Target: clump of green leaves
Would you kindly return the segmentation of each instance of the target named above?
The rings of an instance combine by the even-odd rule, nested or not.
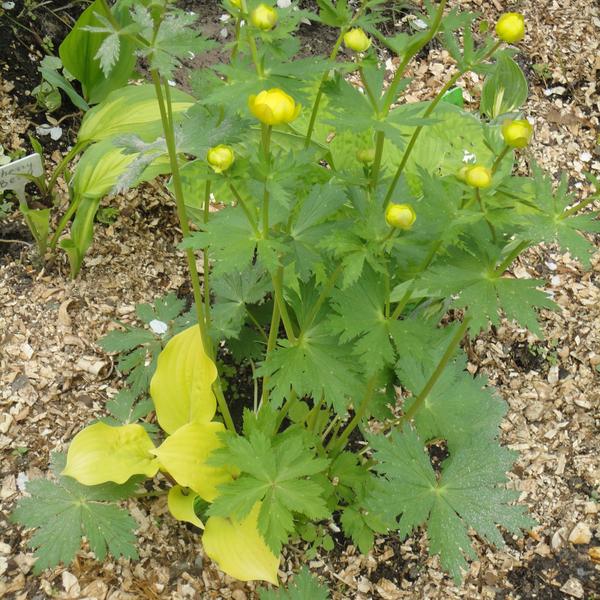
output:
[[[40,574],[44,569],[62,563],[69,564],[81,548],[82,538],[86,539],[90,549],[98,560],[103,560],[109,553],[114,557],[138,558],[135,531],[137,524],[127,511],[119,507],[117,502],[133,495],[139,482],[139,478],[133,478],[124,485],[106,484],[95,486],[85,486],[68,477],[60,476],[65,464],[65,455],[54,454],[52,460],[53,479],[36,479],[28,482],[26,488],[28,496],[19,500],[11,518],[27,527],[37,529],[28,543],[34,549],[37,560],[33,569],[34,574]]]
[[[304,539],[312,554],[335,546],[327,528],[339,527],[364,554],[371,550],[376,534],[407,536],[417,527],[427,528],[431,551],[458,583],[474,554],[469,537],[470,528],[492,545],[503,546],[501,527],[514,534],[533,525],[505,483],[515,456],[499,444],[499,426],[506,409],[484,378],[470,376],[460,342],[508,319],[541,335],[537,311],[556,308],[539,280],[516,280],[505,271],[531,244],[553,241],[588,265],[592,248],[583,233],[600,231],[596,214],[580,212],[597,196],[576,203],[564,178],[558,187],[534,165],[531,176],[513,176],[516,149],[504,136],[504,124],[521,118],[528,85],[510,49],[477,24],[478,15],[426,1],[415,28],[387,38],[378,30],[385,10],[381,0],[365,0],[356,9],[345,1],[318,0],[318,14],[291,7],[277,9],[275,22],[263,27],[252,17],[259,0],[225,1],[235,27],[230,60],[193,73],[195,98],[172,88],[172,77],[188,58],[215,45],[191,27],[195,17],[159,1],[150,7],[120,2],[112,8],[97,0],[76,36],[95,34],[94,66],[108,78],[89,81],[89,94],[102,92],[101,80],[113,90],[83,120],[76,151],[85,150],[74,175],[71,238],[61,240],[75,275],[92,240],[92,224],[102,196],[168,172],[195,299],[193,318],[174,296],[136,308],[144,327],[126,326],[102,339],[104,350],[121,353],[118,365],[131,387],[108,404],[111,439],[128,439],[134,459],[114,466],[117,473],[157,472],[156,456],[170,464],[170,509],[176,518],[204,527],[204,551],[226,571],[241,579],[276,580],[280,551],[291,540]],[[403,99],[408,64],[437,36],[458,67],[431,101],[407,104]],[[217,367],[217,348],[229,353],[252,374],[253,405],[244,409],[243,425],[232,419],[223,366]],[[306,18],[336,29],[338,41],[329,57],[299,57],[298,25]],[[148,61],[153,85],[119,88],[115,84],[127,72],[128,44]],[[479,111],[466,110],[457,83],[472,70],[485,78]],[[150,415],[152,404],[142,396],[149,386],[166,439],[157,449],[135,422]],[[86,458],[107,430],[93,425],[77,435],[73,459]],[[323,596],[302,573],[295,588],[264,598]],[[390,80],[372,42],[378,42],[399,57],[400,67]],[[449,452],[439,466],[431,463],[427,449],[442,442]],[[356,51],[348,61],[335,60],[343,43]],[[123,457],[102,447],[104,462]],[[354,72],[359,85],[349,83],[347,73]],[[213,198],[224,205],[211,212]],[[71,472],[88,476],[85,466]],[[228,160],[206,160],[210,153]]]

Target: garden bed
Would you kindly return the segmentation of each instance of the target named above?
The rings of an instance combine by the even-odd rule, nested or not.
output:
[[[64,256],[40,269],[31,240],[18,215],[0,223],[0,416],[1,490],[0,598],[39,598],[254,598],[255,584],[242,584],[222,574],[202,553],[197,531],[170,518],[164,498],[133,503],[129,506],[139,525],[140,561],[95,562],[84,550],[73,565],[48,571],[39,577],[31,575],[32,556],[26,546],[27,533],[7,519],[27,480],[47,473],[50,451],[63,451],[76,432],[104,411],[104,403],[121,385],[112,360],[96,344],[97,339],[115,326],[114,320],[133,323],[135,305],[172,292],[189,297],[184,257],[174,249],[180,234],[171,201],[158,184],[148,184],[110,201],[120,209],[116,222],[100,226],[79,278],[70,282]],[[590,271],[550,246],[533,249],[511,269],[519,278],[543,278],[562,311],[542,313],[544,341],[508,323],[469,343],[469,371],[486,374],[510,407],[502,427],[502,442],[520,453],[510,479],[539,525],[523,540],[506,535],[507,549],[495,551],[476,541],[480,560],[473,563],[460,589],[427,554],[426,535],[415,535],[400,543],[382,536],[371,554],[363,556],[334,530],[335,550],[318,555],[308,566],[327,582],[334,598],[476,598],[545,599],[600,597],[599,532],[600,463],[598,459],[600,358],[600,262],[597,254]],[[532,88],[527,111],[536,121],[536,138],[524,160],[534,159],[553,174],[564,168],[581,196],[590,193],[582,171],[600,172],[597,141],[599,132],[598,51],[599,8],[584,0],[575,0],[560,8],[555,0],[526,0],[518,4],[531,26],[520,58]],[[0,80],[0,142],[7,152],[30,147],[27,138],[46,118],[26,97],[33,78],[23,76],[9,63]],[[434,48],[413,67],[424,87],[410,89],[409,99],[429,99],[444,83],[452,66],[446,54]],[[282,582],[304,563],[301,547],[287,547],[281,565]],[[47,144],[47,160],[56,162],[71,139],[68,126],[59,145]],[[210,3],[205,26],[220,32],[219,11]],[[459,4],[492,11],[491,20],[499,13],[476,0]],[[477,89],[482,82],[475,75],[465,81],[467,91]],[[571,535],[576,525],[583,534],[588,527],[592,537],[583,536]],[[494,0],[497,10],[512,8]],[[13,52],[25,52],[20,41]]]

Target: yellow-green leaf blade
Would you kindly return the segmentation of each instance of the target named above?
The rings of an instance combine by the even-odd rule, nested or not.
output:
[[[184,494],[185,489],[178,485],[174,485],[169,491],[167,500],[170,513],[177,520],[188,522],[202,529],[205,527],[194,511],[194,504],[198,495],[194,492],[190,490]]]
[[[171,435],[184,425],[193,422],[208,423],[214,417],[216,410],[216,400],[212,390],[212,384],[217,376],[216,366],[204,350],[198,326],[193,326],[171,338],[159,356],[156,370],[150,385],[150,393],[154,402],[158,421],[162,429]]]
[[[243,581],[263,580],[278,586],[277,573],[280,558],[272,553],[259,533],[257,528],[258,514],[260,510],[261,503],[257,501],[248,516],[241,521],[213,516],[208,519],[203,537],[203,546],[206,553],[223,571],[231,576]]]
[[[158,472],[159,462],[151,453],[155,448],[153,443],[145,429],[141,425],[133,424],[115,427],[99,422],[80,431],[72,441],[68,451],[66,466],[61,474],[72,477],[84,485],[95,485],[111,481],[120,484],[125,483],[132,475],[141,474],[152,477]]]
[[[206,464],[207,459],[214,450],[222,446],[218,434],[225,431],[223,424],[218,422],[202,423],[188,423],[180,428],[163,442],[154,452],[163,468],[182,486],[191,488],[206,501],[212,502],[217,495],[217,486],[231,480],[231,471],[225,467],[213,467]]]
[[[134,133],[147,141],[152,141],[163,133],[160,112],[154,87],[149,84],[139,86],[129,86],[116,90],[108,95],[103,102],[86,113],[79,130],[78,143],[86,143],[110,138],[120,134]],[[185,111],[193,105],[194,98],[174,88],[171,92],[173,101],[172,106],[174,118],[179,121]]]

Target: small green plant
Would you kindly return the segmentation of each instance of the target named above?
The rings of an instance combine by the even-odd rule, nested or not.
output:
[[[104,349],[122,354],[118,364],[132,388],[108,405],[111,416],[80,431],[71,442],[61,478],[87,486],[126,484],[139,477],[163,479],[172,516],[201,528],[204,552],[232,577],[276,583],[281,550],[292,539],[310,543],[309,554],[336,544],[328,530],[338,528],[366,553],[378,534],[406,536],[419,527],[426,527],[431,551],[458,583],[475,554],[470,543],[470,530],[493,545],[504,546],[499,526],[515,534],[534,525],[505,483],[516,454],[499,445],[499,425],[507,408],[482,377],[470,377],[460,342],[507,318],[541,335],[536,311],[556,307],[537,280],[519,280],[504,274],[515,258],[534,243],[557,242],[588,266],[593,248],[580,232],[600,230],[595,214],[580,211],[596,197],[574,202],[564,177],[558,188],[535,164],[529,177],[512,176],[515,154],[528,145],[534,131],[520,110],[528,88],[509,46],[525,36],[524,18],[513,13],[503,16],[492,34],[474,35],[477,14],[446,11],[446,2],[426,3],[416,31],[387,38],[378,30],[383,2],[365,0],[355,9],[344,1],[318,0],[319,14],[250,0],[225,1],[236,27],[230,62],[193,73],[198,98],[177,91],[170,83],[184,60],[215,45],[192,29],[193,16],[159,1],[149,6],[130,2],[127,25],[101,1],[101,25],[85,29],[102,35],[94,56],[109,79],[123,58],[125,41],[147,60],[153,84],[115,89],[84,116],[75,151],[85,149],[72,179],[73,200],[50,242],[52,247],[73,215],[70,237],[61,239],[75,274],[91,241],[93,219],[103,195],[168,172],[194,297],[194,312],[178,320],[183,307],[174,297],[137,311],[146,328],[127,327],[104,338]],[[405,104],[408,63],[437,36],[456,62],[456,71],[431,101]],[[329,57],[298,58],[299,44],[294,32],[305,17],[336,29],[337,39]],[[218,363],[217,349],[234,357],[255,393],[235,421],[224,376],[233,370]],[[486,76],[479,113],[468,112],[449,92],[471,70]],[[381,43],[401,60],[389,86],[374,47]],[[427,451],[432,442],[444,442],[449,456],[434,468]],[[44,528],[23,500],[16,516],[27,525]],[[149,428],[148,388],[160,430]],[[349,61],[336,61],[342,44],[352,53]],[[354,87],[343,75],[354,72],[361,83]],[[226,206],[210,211],[213,196]],[[294,589],[278,597],[297,597]],[[311,585],[301,576],[297,587]]]

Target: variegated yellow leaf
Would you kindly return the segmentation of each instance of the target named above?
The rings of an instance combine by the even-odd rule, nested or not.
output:
[[[158,422],[167,433],[172,434],[185,424],[192,422],[201,422],[208,423],[214,416],[216,409],[216,400],[211,388],[217,376],[216,366],[203,349],[199,328],[194,325],[173,337],[159,355],[156,370],[150,384],[150,393],[154,401]]]
[[[152,141],[163,134],[159,106],[153,85],[147,84],[139,86],[129,86],[116,90],[108,95],[100,104],[87,112],[80,127],[78,137],[78,144],[84,144],[113,137],[119,134],[132,133],[147,141]],[[172,98],[172,109],[175,120],[181,119],[185,111],[193,105],[194,101],[193,97],[174,88],[171,92]]]
[[[135,423],[116,427],[99,422],[85,428],[76,435],[69,447],[66,464],[62,474],[72,477],[84,485],[95,485],[111,481],[120,484],[125,483],[132,475],[141,474],[151,477],[158,471],[159,461],[151,454],[155,449],[154,444],[143,427]]]
[[[198,496],[194,491],[190,490],[187,491],[179,485],[174,485],[169,491],[167,500],[169,510],[174,518],[178,520],[188,522],[202,529],[205,527],[194,511],[194,504]]]
[[[160,463],[161,468],[168,472],[180,485],[191,488],[206,501],[211,502],[217,495],[217,486],[231,480],[231,471],[225,468],[208,466],[206,461],[211,452],[223,444],[217,435],[225,430],[224,425],[216,421],[208,423],[190,423],[180,428],[153,451]]]
[[[278,586],[277,573],[279,562],[279,557],[275,556],[268,547],[257,529],[257,521],[261,503],[257,502],[247,517],[241,521],[220,517],[212,516],[207,520],[203,537],[203,545],[205,552],[225,573],[242,581],[263,580]]]

